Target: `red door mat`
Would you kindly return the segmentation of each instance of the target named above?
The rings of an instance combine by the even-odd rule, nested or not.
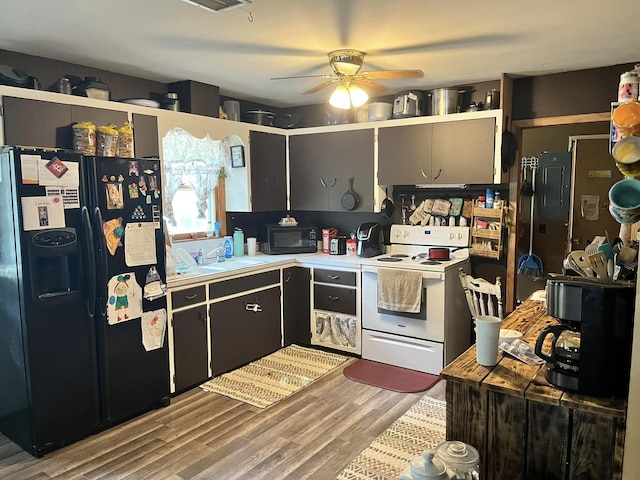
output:
[[[438,376],[377,362],[360,359],[344,368],[343,372],[346,377],[352,380],[362,383],[402,393],[419,392],[427,390],[440,380]]]

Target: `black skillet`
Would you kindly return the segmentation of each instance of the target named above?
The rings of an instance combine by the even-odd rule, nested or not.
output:
[[[350,211],[354,210],[358,206],[359,202],[359,198],[357,194],[353,190],[353,184],[354,178],[352,177],[348,179],[349,187],[347,191],[343,195],[341,200],[341,204],[344,209]]]
[[[385,188],[385,198],[382,203],[381,208],[381,212],[385,218],[391,218],[393,214],[394,210],[394,206],[393,202],[388,196],[388,188]]]

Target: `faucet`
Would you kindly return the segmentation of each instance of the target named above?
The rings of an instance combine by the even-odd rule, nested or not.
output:
[[[216,262],[217,263],[226,261],[225,260],[225,250],[224,246],[222,246],[209,251],[207,254],[204,258],[205,261],[215,256]]]

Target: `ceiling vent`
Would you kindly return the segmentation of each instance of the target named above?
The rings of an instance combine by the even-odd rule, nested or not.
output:
[[[234,8],[243,6],[252,2],[249,0],[181,0],[187,3],[192,4],[210,11],[217,12],[229,10]]]

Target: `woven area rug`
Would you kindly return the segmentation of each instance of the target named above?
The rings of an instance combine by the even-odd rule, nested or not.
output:
[[[348,465],[336,479],[341,480],[396,480],[401,473],[407,468],[411,459],[419,455],[426,450],[433,451],[438,444],[445,441],[446,429],[446,402],[430,398],[425,396],[414,405],[379,436]]]
[[[218,393],[244,402],[260,408],[266,408],[288,397],[297,391],[309,385],[347,360],[349,357],[295,345],[291,345],[238,369],[215,378],[201,385],[202,390]]]

